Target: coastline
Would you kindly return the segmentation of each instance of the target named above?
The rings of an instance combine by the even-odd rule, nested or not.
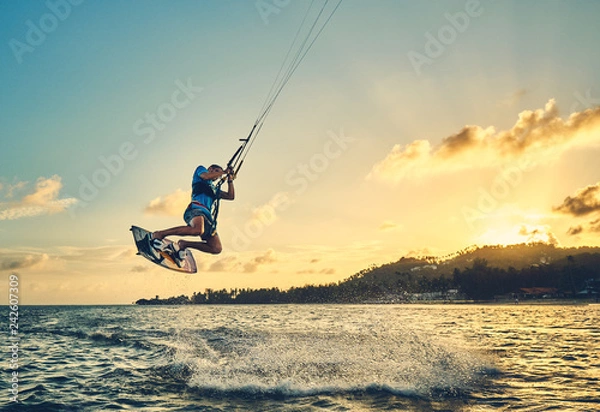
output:
[[[426,305],[430,306],[439,305],[467,305],[504,306],[579,306],[600,305],[599,301],[595,299],[533,299],[516,302],[509,300],[448,300],[390,301],[392,300],[372,300],[360,302],[273,302],[267,303],[263,302],[251,303],[247,302],[207,303],[167,303],[165,298],[164,302],[148,303],[134,303],[133,306],[236,306],[247,305],[245,306],[266,305],[409,305]]]

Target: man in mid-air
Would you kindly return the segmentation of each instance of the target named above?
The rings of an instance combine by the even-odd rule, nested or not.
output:
[[[154,248],[167,252],[177,260],[183,260],[185,256],[185,249],[190,248],[199,250],[206,253],[218,254],[223,250],[219,236],[216,232],[216,223],[213,218],[213,208],[217,199],[234,200],[235,195],[233,181],[235,176],[231,169],[224,170],[221,166],[214,164],[207,168],[201,165],[196,168],[192,181],[192,192],[191,201],[184,213],[183,218],[187,225],[153,232],[149,240]],[[203,241],[194,241],[180,240],[171,244],[161,241],[168,236],[199,236]],[[227,175],[228,191],[221,191],[214,182],[220,179],[223,175]]]

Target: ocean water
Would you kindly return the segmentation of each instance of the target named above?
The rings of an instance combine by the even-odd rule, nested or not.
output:
[[[507,306],[451,305],[309,305],[235,306],[108,306],[20,307],[19,328],[20,343],[19,360],[18,404],[9,401],[10,372],[4,367],[0,404],[1,410],[52,411],[90,411],[111,410],[154,411],[377,411],[388,410],[415,411],[600,411],[600,305],[548,306],[522,305]],[[10,357],[5,350],[6,366]]]

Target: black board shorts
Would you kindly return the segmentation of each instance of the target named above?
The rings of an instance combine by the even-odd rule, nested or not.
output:
[[[216,233],[215,228],[214,222],[211,214],[209,210],[202,206],[194,205],[196,204],[191,203],[186,209],[184,213],[183,218],[187,225],[190,226],[192,219],[198,216],[204,216],[204,232],[201,236],[202,240],[207,240],[211,237]]]

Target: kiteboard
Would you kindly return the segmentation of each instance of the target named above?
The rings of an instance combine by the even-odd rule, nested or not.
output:
[[[154,263],[168,269],[185,273],[197,273],[197,268],[196,263],[190,250],[185,249],[185,259],[179,259],[164,251],[159,250],[152,246],[150,242],[150,232],[137,226],[132,226],[130,229],[132,232],[136,246],[138,251],[137,254],[142,256]],[[169,244],[174,242],[167,239],[163,239],[163,242]]]

